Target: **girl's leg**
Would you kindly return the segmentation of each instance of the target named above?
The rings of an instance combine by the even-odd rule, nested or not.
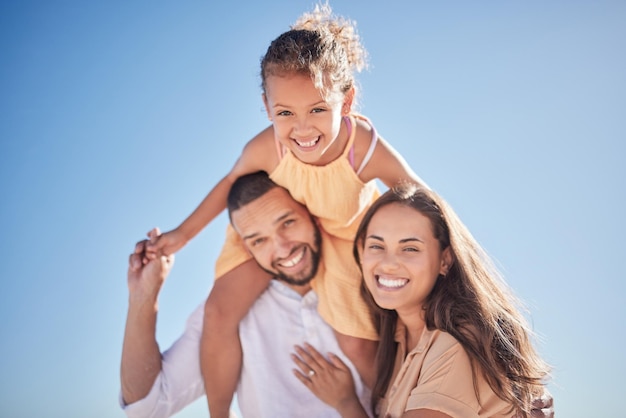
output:
[[[242,349],[238,332],[238,324],[245,316],[250,308],[267,287],[271,276],[260,268],[252,258],[245,262],[216,280],[205,304],[204,320],[200,351],[200,361],[207,399],[211,418],[228,418],[230,408],[240,374],[242,358]]]
[[[374,341],[350,336],[335,331],[335,335],[340,347],[344,353],[353,363],[365,385],[372,388],[376,378],[375,360],[378,341]]]

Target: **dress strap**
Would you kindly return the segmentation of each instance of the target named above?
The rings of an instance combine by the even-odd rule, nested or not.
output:
[[[366,118],[362,117],[362,119],[366,121],[370,126],[372,131],[372,136],[369,148],[360,166],[356,172],[357,175],[359,175],[368,163],[372,156],[377,143],[378,137],[377,132],[375,128],[371,122]],[[355,166],[352,164],[353,168]]]
[[[348,138],[350,138],[352,131],[352,122],[349,116],[344,116],[343,118],[344,122],[346,125]],[[354,170],[354,142],[350,147],[348,156],[350,164],[350,165]]]
[[[282,159],[286,152],[287,151],[279,141],[275,138],[274,139],[275,145],[278,158],[279,161],[282,160]]]

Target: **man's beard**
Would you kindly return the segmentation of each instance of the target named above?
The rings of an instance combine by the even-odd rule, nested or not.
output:
[[[265,271],[274,276],[275,279],[292,285],[299,286],[307,285],[315,276],[318,270],[321,257],[321,235],[319,230],[316,226],[315,230],[314,243],[314,248],[309,245],[305,245],[311,255],[311,269],[302,276],[300,277],[294,277],[282,272],[278,269],[274,271],[260,267]],[[317,251],[314,249],[317,248]]]

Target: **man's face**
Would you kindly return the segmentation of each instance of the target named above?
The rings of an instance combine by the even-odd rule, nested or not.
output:
[[[276,187],[252,202],[231,213],[231,219],[234,228],[242,238],[245,245],[260,266],[278,279],[294,285],[305,285],[316,275],[320,257],[320,232],[306,208],[294,200],[284,188]]]

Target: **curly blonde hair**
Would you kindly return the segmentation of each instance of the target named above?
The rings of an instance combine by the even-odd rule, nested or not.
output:
[[[283,33],[272,42],[261,62],[261,76],[263,93],[267,93],[266,78],[271,75],[280,76],[295,74],[310,75],[315,85],[325,98],[331,92],[338,91],[344,94],[355,86],[355,73],[361,71],[367,67],[367,52],[361,43],[356,30],[356,23],[345,18],[333,15],[331,8],[328,4],[317,4],[313,11],[305,13],[297,19],[289,31]]]

